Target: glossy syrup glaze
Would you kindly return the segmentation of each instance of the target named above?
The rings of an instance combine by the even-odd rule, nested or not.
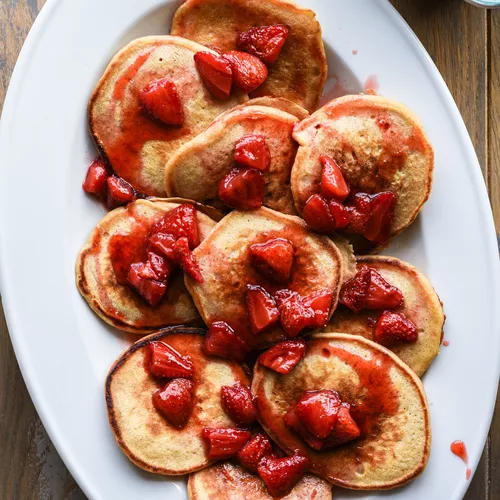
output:
[[[451,443],[450,449],[452,452],[454,454],[462,460],[466,466],[466,479],[469,480],[471,475],[471,470],[468,466],[468,456],[465,444],[464,445],[463,441],[458,440]]]

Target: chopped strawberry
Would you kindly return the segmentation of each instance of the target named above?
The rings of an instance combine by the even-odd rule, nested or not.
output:
[[[334,221],[336,231],[337,230],[346,228],[350,222],[351,218],[350,214],[347,208],[342,204],[337,201],[332,199],[328,203],[329,209]]]
[[[256,411],[253,402],[253,396],[249,389],[240,383],[237,383],[232,386],[221,386],[221,396],[222,406],[226,414],[239,426],[248,427],[256,421]]]
[[[219,182],[218,191],[219,197],[228,207],[246,210],[254,210],[261,207],[264,195],[264,189],[265,185],[262,173],[257,170],[250,168],[234,168]]]
[[[227,459],[235,456],[248,441],[251,437],[251,433],[249,431],[236,429],[224,428],[204,428],[202,434],[203,438],[208,441],[208,458],[211,460],[218,460]]]
[[[149,262],[145,263],[139,262],[141,263],[135,263],[130,266],[127,277],[127,283],[137,291],[146,301],[150,306],[154,307],[158,305],[166,293],[167,285],[165,281],[159,281],[156,279],[156,275]]]
[[[339,298],[339,302],[349,308],[354,312],[359,313],[363,309],[371,277],[370,269],[366,266],[362,266],[358,271],[354,278],[347,281],[342,287]]]
[[[289,340],[278,343],[260,355],[258,361],[260,364],[280,374],[288,374],[299,362],[304,356],[306,348],[306,342],[303,340]]]
[[[321,190],[321,194],[328,199],[334,199],[338,201],[343,201],[348,197],[350,190],[344,178],[341,170],[338,164],[333,159],[325,155],[323,155],[319,158],[322,165]]]
[[[320,439],[325,439],[333,430],[337,421],[338,413],[341,403],[341,399],[336,391],[326,390],[308,391],[303,394],[296,406],[295,411],[306,427],[313,435]]]
[[[201,78],[209,91],[213,96],[220,100],[229,100],[233,80],[231,64],[221,55],[208,52],[197,52],[194,57],[195,63]]]
[[[109,176],[107,179],[107,197],[106,204],[109,209],[113,209],[126,204],[135,200],[136,196],[133,187],[127,182],[121,178],[116,176]]]
[[[160,233],[155,233],[148,237],[148,248],[153,251],[157,254],[162,256],[166,258],[171,262],[175,262],[176,258],[174,248],[176,238],[170,234]]]
[[[164,123],[164,124],[178,126],[182,125],[184,120],[184,115],[180,99],[175,84],[167,78],[166,78],[151,81],[146,87],[139,92],[139,100],[143,108],[151,117]]]
[[[326,326],[328,320],[333,298],[333,294],[331,290],[327,289],[319,290],[303,298],[303,302],[304,306],[314,311],[314,319],[309,326],[319,328]]]
[[[375,269],[371,268],[370,271],[370,280],[366,295],[364,299],[364,308],[369,309],[393,309],[402,305],[403,301],[403,294],[398,288],[388,283]]]
[[[259,58],[267,65],[271,65],[275,63],[279,56],[287,38],[288,34],[288,29],[282,25],[272,25],[253,28],[247,31],[240,33],[237,40],[237,46],[238,50],[249,53]]]
[[[153,404],[157,410],[161,412],[168,421],[175,427],[180,429],[186,424],[192,411],[193,389],[194,385],[191,381],[181,378],[177,378],[167,383],[164,388],[156,391],[153,395]]]
[[[110,176],[102,157],[97,157],[91,164],[88,169],[85,180],[82,186],[83,190],[89,194],[93,194],[99,197],[103,197],[105,195],[107,186],[107,178]]]
[[[204,281],[202,276],[196,259],[193,254],[189,248],[189,243],[187,237],[181,237],[174,243],[174,248],[176,259],[179,264],[186,275],[187,275],[196,281],[200,283]]]
[[[185,378],[190,379],[193,375],[193,364],[188,356],[183,356],[169,345],[163,342],[153,341],[148,344],[148,363],[149,371],[153,376],[161,378]]]
[[[323,440],[317,438],[307,429],[305,425],[299,417],[296,411],[295,407],[293,407],[285,414],[284,419],[286,425],[291,429],[301,436],[301,437],[306,443],[311,448],[318,451],[323,449],[324,444]]]
[[[341,445],[351,441],[359,437],[360,433],[360,429],[356,423],[352,418],[350,414],[350,405],[343,402],[338,411],[336,422],[332,432],[326,439],[322,449],[326,449]]]
[[[169,276],[173,269],[173,265],[168,261],[161,256],[152,251],[148,251],[148,261],[151,268],[154,272],[157,280],[163,282],[167,280]]]
[[[273,296],[278,307],[279,308],[287,301],[291,298],[297,294],[297,293],[292,291],[288,289],[281,289],[274,292]]]
[[[250,350],[246,343],[236,335],[233,329],[226,323],[222,321],[218,321],[213,323],[212,323],[205,337],[203,348],[206,354],[228,359],[233,359],[238,362],[242,363]]]
[[[336,230],[335,220],[333,217],[327,202],[320,194],[313,194],[307,201],[304,207],[302,215],[304,219],[310,228],[316,231],[324,233],[330,233]]]
[[[272,454],[273,451],[271,442],[265,433],[258,433],[249,440],[239,452],[237,457],[241,465],[243,465],[246,469],[255,474],[257,473],[257,468],[262,459]]]
[[[246,300],[248,317],[249,317],[252,332],[257,335],[276,323],[280,317],[279,311],[273,298],[265,289],[257,285],[247,285]]]
[[[316,323],[316,316],[315,311],[305,305],[302,297],[297,292],[286,301],[279,306],[280,318],[281,324],[288,338],[295,338],[304,328],[313,327]]]
[[[376,323],[373,336],[374,341],[385,346],[391,346],[400,343],[415,343],[418,339],[418,330],[415,324],[402,313],[398,313],[389,311],[384,311]]]
[[[200,241],[196,209],[192,204],[184,203],[166,213],[153,227],[152,234],[158,233],[171,234],[176,240],[184,236],[188,239],[190,249],[194,249],[199,245]]]
[[[308,463],[308,458],[295,454],[294,456],[281,458],[269,457],[264,458],[257,467],[258,474],[263,480],[267,487],[269,494],[274,497],[283,496],[289,493],[305,473]]]
[[[244,92],[249,93],[258,87],[267,79],[268,73],[267,67],[265,65],[260,59],[248,53],[237,51],[224,52],[223,56],[231,65],[233,82],[235,86]]]
[[[249,135],[241,138],[235,146],[234,159],[240,165],[256,169],[263,172],[269,171],[271,160],[270,152],[264,137],[260,135]]]
[[[349,223],[346,227],[346,232],[358,234],[363,234],[366,229],[367,224],[371,214],[371,196],[365,193],[356,193],[349,202],[345,205],[349,215]]]
[[[294,259],[295,251],[293,244],[289,240],[282,238],[274,238],[260,244],[255,244],[250,247],[250,256],[252,265],[257,269],[262,276],[269,278],[280,283],[287,283],[290,279],[292,267]]]

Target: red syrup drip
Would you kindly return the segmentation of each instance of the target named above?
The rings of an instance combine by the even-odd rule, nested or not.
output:
[[[468,466],[468,457],[465,445],[462,441],[457,440],[452,443],[450,447],[450,450],[465,463],[466,467],[466,479],[469,480],[471,475],[471,470]]]

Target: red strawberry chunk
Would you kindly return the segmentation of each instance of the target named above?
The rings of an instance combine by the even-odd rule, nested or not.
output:
[[[364,231],[363,236],[373,243],[382,244],[386,242],[389,238],[396,200],[396,196],[391,192],[383,192],[372,196],[371,205],[371,215]]]
[[[259,58],[267,65],[271,65],[275,63],[279,56],[287,38],[288,34],[288,29],[282,25],[272,25],[253,28],[247,31],[240,33],[237,40],[237,47],[239,51],[247,52]]]
[[[314,292],[303,299],[304,306],[314,311],[314,319],[310,325],[311,327],[318,328],[326,326],[328,320],[333,298],[332,290],[325,289]]]
[[[374,269],[370,269],[370,280],[366,295],[364,299],[364,308],[369,309],[393,309],[402,305],[403,301],[403,294],[398,288],[390,284]]]
[[[320,157],[320,161],[322,165],[321,190],[321,194],[328,199],[334,199],[338,201],[343,201],[348,197],[350,190],[344,178],[341,170],[338,164],[331,158],[325,155]]]
[[[152,251],[148,251],[148,262],[155,275],[157,280],[164,282],[167,280],[173,269],[173,265],[168,261],[161,256]]]
[[[302,340],[290,340],[278,343],[260,355],[258,361],[260,364],[280,374],[288,374],[299,362],[304,356],[306,348],[306,342]]]
[[[170,234],[160,233],[153,233],[148,239],[149,249],[157,254],[162,256],[166,258],[171,262],[175,262],[176,258],[174,248],[176,238]]]
[[[355,276],[355,277],[347,281],[342,287],[339,298],[339,302],[349,308],[354,312],[359,313],[363,309],[371,277],[370,269],[366,266],[362,266]]]
[[[151,234],[158,233],[171,234],[176,240],[184,236],[188,239],[190,249],[194,249],[199,245],[200,241],[196,210],[192,204],[184,203],[166,213],[154,226]]]
[[[225,428],[204,428],[202,434],[203,438],[208,441],[208,458],[211,460],[218,460],[227,459],[235,456],[251,437],[250,431]]]
[[[287,283],[290,279],[292,267],[294,260],[295,250],[293,245],[289,240],[282,238],[275,238],[260,244],[255,244],[250,247],[250,256],[252,265],[256,268],[263,277],[282,283]]]
[[[323,196],[314,193],[307,201],[304,207],[302,215],[309,227],[314,230],[323,233],[330,233],[336,230],[335,220],[331,213],[329,205]]]
[[[153,395],[153,404],[158,411],[166,418],[171,425],[179,429],[185,426],[192,412],[193,394],[194,383],[190,381],[182,378],[177,378],[167,383],[164,388],[156,391]]]
[[[184,273],[199,283],[203,283],[203,278],[200,271],[197,261],[192,252],[190,251],[188,239],[186,237],[182,237],[177,240],[174,245],[174,249],[177,262],[179,263]]]
[[[190,379],[193,375],[193,364],[188,356],[183,356],[169,345],[163,342],[153,341],[148,344],[148,363],[149,371],[153,376],[161,378],[185,378]]]
[[[135,263],[130,266],[127,277],[127,283],[139,293],[146,301],[150,306],[154,307],[158,305],[166,293],[167,287],[166,282],[159,281],[156,279],[156,275],[149,262],[145,263]]]
[[[98,157],[91,164],[88,169],[85,180],[82,186],[83,190],[89,194],[93,194],[99,197],[103,197],[105,195],[107,186],[107,179],[110,175],[102,158]]]
[[[309,461],[306,457],[295,454],[294,456],[281,458],[269,457],[264,458],[258,466],[257,469],[259,475],[263,480],[267,487],[269,494],[274,497],[284,496],[290,492],[297,483],[303,476],[306,470]]]
[[[373,339],[376,342],[385,346],[391,346],[400,343],[415,343],[418,339],[418,330],[415,324],[402,313],[398,313],[389,311],[384,311],[378,320],[375,326]]]
[[[256,411],[253,402],[253,396],[249,389],[240,383],[237,383],[232,386],[221,386],[221,398],[222,406],[225,412],[234,422],[240,426],[248,427],[256,421]]]
[[[265,65],[260,59],[248,53],[237,51],[224,52],[223,56],[231,65],[233,82],[235,86],[243,91],[243,92],[248,93],[254,90],[262,84],[267,79],[268,73],[267,67]]]
[[[234,159],[237,163],[243,166],[253,168],[263,172],[269,171],[271,160],[270,152],[264,137],[260,135],[249,135],[241,138],[235,146]]]
[[[350,413],[350,405],[346,403],[342,403],[342,404],[338,411],[336,423],[331,434],[326,439],[322,449],[326,449],[341,445],[356,439],[360,436],[360,430],[358,426],[351,416]]]
[[[133,187],[126,181],[119,177],[113,176],[109,176],[107,179],[107,197],[106,204],[109,209],[113,209],[126,204],[135,200],[136,198]]]
[[[245,359],[250,349],[244,341],[237,336],[232,328],[226,323],[222,321],[218,321],[213,323],[212,323],[205,337],[203,348],[206,354],[216,356],[227,359],[233,359],[238,362],[242,363]]]
[[[221,55],[208,52],[197,52],[194,57],[195,63],[201,78],[209,91],[213,96],[220,100],[229,100],[233,80],[231,64]]]
[[[146,87],[139,92],[139,100],[143,108],[151,117],[164,123],[164,124],[178,126],[182,125],[184,120],[184,115],[180,99],[175,84],[167,78],[166,78],[151,81]]]
[[[258,433],[250,439],[239,452],[237,457],[241,465],[251,472],[257,475],[257,467],[264,458],[272,454],[272,444],[268,437],[263,433]]]
[[[334,221],[335,226],[336,230],[343,229],[348,226],[351,220],[351,215],[346,207],[337,201],[332,199],[328,203],[329,209]]]
[[[263,288],[257,285],[247,285],[246,300],[248,317],[249,317],[252,332],[257,335],[276,323],[280,317],[278,309],[274,300],[270,294]]]
[[[278,307],[279,308],[287,301],[291,298],[296,295],[296,292],[294,292],[288,289],[281,289],[274,292],[273,296]]]
[[[281,324],[288,338],[295,338],[304,328],[313,327],[316,323],[316,314],[312,309],[304,305],[303,299],[299,294],[295,293],[279,307],[280,317]]]
[[[285,414],[284,419],[286,425],[291,429],[301,436],[301,437],[306,443],[311,448],[318,451],[323,449],[324,444],[323,440],[319,439],[312,434],[306,427],[298,415],[295,408],[292,408]]]
[[[320,439],[326,438],[333,430],[337,421],[339,411],[341,404],[341,400],[337,392],[329,390],[323,390],[319,391],[309,391],[304,393],[296,406],[295,411],[306,427],[313,435]]]
[[[245,210],[254,210],[261,207],[264,196],[264,189],[265,185],[262,173],[257,170],[250,168],[235,168],[219,182],[218,191],[219,198],[229,207]]]

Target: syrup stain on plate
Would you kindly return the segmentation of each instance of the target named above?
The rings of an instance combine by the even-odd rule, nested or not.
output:
[[[471,470],[468,466],[468,457],[465,445],[462,441],[457,440],[452,443],[450,447],[451,451],[465,463],[466,467],[466,479],[469,480],[471,475]]]
[[[449,341],[447,340],[443,340],[442,345],[447,347],[448,345],[449,347]]]

